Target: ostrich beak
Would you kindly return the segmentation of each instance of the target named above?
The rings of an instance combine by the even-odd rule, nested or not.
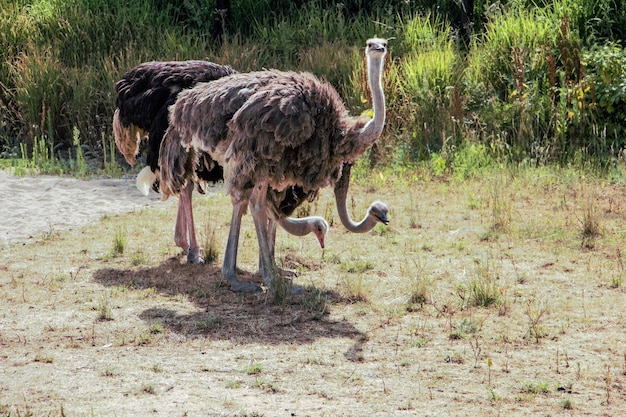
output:
[[[391,222],[386,214],[384,214],[379,217],[377,217],[380,222],[386,225],[387,225]]]
[[[316,235],[320,244],[321,248],[324,249],[325,247],[325,238],[323,234],[317,234],[316,232]]]

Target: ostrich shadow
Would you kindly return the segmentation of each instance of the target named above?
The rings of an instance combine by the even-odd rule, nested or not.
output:
[[[232,292],[221,274],[221,268],[216,264],[194,265],[184,263],[178,258],[169,258],[157,266],[134,269],[103,268],[95,271],[93,275],[94,281],[106,287],[120,287],[134,291],[149,291],[173,298],[171,305],[166,301],[142,311],[138,317],[150,324],[156,324],[185,338],[206,338],[214,340],[235,340],[239,343],[298,344],[308,344],[319,338],[350,338],[356,343],[343,354],[349,360],[359,361],[366,336],[351,323],[346,320],[332,320],[328,318],[331,305],[352,303],[334,290],[322,290],[312,286],[304,286],[305,295],[289,297],[281,304],[274,303],[270,294],[266,292],[247,294]],[[179,311],[176,307],[182,295],[197,307],[195,312]],[[240,270],[239,277],[241,281],[260,283],[261,275]]]

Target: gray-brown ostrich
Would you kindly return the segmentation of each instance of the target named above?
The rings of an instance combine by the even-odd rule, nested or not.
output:
[[[170,111],[170,124],[162,144],[160,160],[163,194],[177,194],[185,186],[188,174],[175,150],[165,151],[169,143],[182,148],[206,152],[224,168],[226,186],[233,203],[232,219],[222,272],[234,291],[255,291],[261,289],[257,285],[243,283],[238,279],[235,266],[241,217],[248,204],[253,215],[259,246],[263,281],[268,287],[279,274],[274,261],[272,243],[272,226],[283,217],[267,199],[276,193],[283,193],[291,187],[311,198],[323,187],[336,184],[342,175],[343,163],[352,163],[370,147],[381,134],[385,119],[385,103],[381,82],[383,63],[387,46],[387,40],[374,38],[367,41],[366,50],[369,82],[373,100],[374,118],[368,121],[349,116],[341,98],[332,86],[307,73],[264,71],[233,75],[210,83],[204,83],[181,93]],[[357,232],[371,229],[370,215],[387,224],[387,207],[377,202],[359,225],[351,221],[345,226]],[[349,174],[335,189],[339,210],[346,210],[340,217],[343,221],[349,218],[345,204]]]
[[[236,73],[231,67],[220,65],[205,61],[192,60],[188,61],[150,62],[142,63],[126,73],[115,85],[117,96],[113,126],[117,146],[129,164],[134,165],[141,140],[148,138],[147,157],[148,166],[137,176],[137,187],[147,195],[151,186],[158,192],[159,184],[159,157],[160,147],[168,122],[168,107],[173,104],[179,92],[189,88],[200,82],[207,82]],[[187,254],[187,260],[191,263],[203,263],[195,234],[191,197],[194,185],[198,183],[198,190],[203,193],[202,182],[216,182],[223,179],[223,169],[205,153],[195,153],[186,157],[187,170],[193,173],[193,178],[180,193],[174,238],[176,245],[182,248]],[[303,219],[286,219],[282,226],[291,234],[302,236],[314,232],[323,248],[324,236],[328,229],[328,225],[324,219],[319,217],[312,217]],[[287,215],[291,215],[291,204],[288,198],[281,202],[281,210]]]

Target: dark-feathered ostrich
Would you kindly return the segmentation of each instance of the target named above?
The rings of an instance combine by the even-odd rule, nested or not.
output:
[[[147,195],[150,187],[158,190],[159,167],[158,162],[161,142],[168,125],[168,106],[173,104],[179,92],[189,88],[200,82],[208,82],[237,72],[230,67],[199,60],[190,61],[150,62],[143,63],[128,71],[115,85],[117,96],[113,127],[117,147],[130,165],[134,165],[141,141],[148,138],[147,157],[148,166],[139,175],[137,181],[138,188]],[[180,194],[174,237],[176,245],[182,248],[187,254],[187,260],[191,263],[203,263],[195,234],[191,198],[194,184],[190,183]],[[198,181],[215,182],[223,179],[223,169],[206,155],[198,162],[196,177]],[[202,192],[200,185],[198,189]]]
[[[261,288],[254,284],[244,284],[238,280],[236,270],[237,245],[242,214],[249,204],[253,216],[259,245],[263,282],[269,286],[278,274],[273,255],[272,235],[276,222],[284,218],[267,199],[291,189],[301,190],[303,196],[313,198],[322,187],[334,185],[340,219],[349,230],[359,232],[370,230],[377,221],[388,223],[386,206],[379,202],[372,204],[365,219],[359,225],[351,221],[345,204],[349,180],[349,173],[340,181],[344,164],[351,164],[370,147],[381,134],[385,119],[385,105],[381,79],[387,41],[382,39],[369,39],[366,48],[369,81],[373,99],[374,118],[368,121],[349,116],[341,98],[333,87],[308,73],[265,71],[234,75],[209,83],[203,83],[180,94],[170,113],[170,124],[162,144],[160,160],[163,194],[176,194],[184,188],[189,174],[184,162],[187,149],[206,152],[224,168],[226,186],[233,203],[232,219],[222,272],[234,291],[255,291]]]
[[[189,88],[200,82],[207,82],[236,73],[231,67],[220,65],[205,61],[194,60],[190,61],[150,62],[141,64],[126,73],[116,84],[117,99],[113,125],[117,146],[129,164],[134,165],[140,142],[148,137],[147,159],[148,165],[137,177],[138,188],[147,195],[151,186],[158,192],[159,184],[159,157],[160,147],[168,122],[168,107],[173,104],[179,92]],[[187,170],[193,173],[193,179],[181,190],[175,229],[175,244],[187,252],[187,260],[191,263],[203,263],[195,234],[191,197],[194,185],[198,183],[198,191],[203,192],[200,182],[216,182],[223,179],[223,169],[211,159],[207,153],[194,153],[186,158]],[[300,236],[314,232],[323,248],[328,225],[322,217],[311,217],[303,219],[285,219],[282,225],[289,233]],[[280,210],[289,215],[294,210],[291,194],[280,201]]]

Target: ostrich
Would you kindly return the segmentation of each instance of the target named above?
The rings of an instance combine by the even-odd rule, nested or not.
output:
[[[148,136],[147,165],[137,177],[137,186],[144,194],[148,194],[150,187],[157,191],[159,187],[159,152],[164,133],[168,125],[168,106],[174,102],[179,92],[189,88],[199,82],[207,82],[236,73],[231,67],[220,65],[205,61],[193,60],[192,61],[148,62],[139,65],[126,73],[115,85],[117,96],[113,125],[117,147],[130,165],[134,165],[141,141]],[[223,168],[218,165],[205,153],[200,153],[192,162],[192,158],[188,156],[188,170],[193,171],[194,177],[180,193],[178,211],[175,227],[175,243],[187,253],[188,263],[204,263],[196,240],[191,199],[194,184],[198,184],[198,191],[203,192],[200,182],[216,182],[223,179]],[[302,219],[286,219],[280,224],[288,233],[300,236],[313,232],[324,248],[324,237],[329,227],[325,220],[319,216]],[[289,200],[281,201],[283,213],[290,215],[295,208]]]
[[[146,196],[150,187],[158,191],[158,154],[163,136],[168,124],[168,106],[174,102],[179,92],[189,88],[199,82],[208,82],[237,72],[230,67],[199,60],[190,61],[150,62],[143,63],[128,71],[115,85],[117,96],[113,124],[113,128],[117,147],[131,166],[135,164],[135,157],[139,150],[140,141],[148,137],[147,161],[148,165],[137,177],[137,186]],[[203,263],[195,234],[191,198],[194,185],[190,183],[180,194],[174,237],[175,243],[187,253],[187,262],[192,263]],[[205,154],[197,166],[196,178],[205,182],[216,182],[223,179],[223,169]],[[199,184],[198,191],[203,192]]]
[[[366,51],[369,81],[373,99],[374,118],[368,121],[349,116],[341,98],[333,87],[309,73],[263,71],[234,75],[208,83],[201,83],[181,93],[170,111],[170,123],[160,151],[161,191],[166,195],[179,193],[186,185],[188,174],[184,162],[187,149],[207,153],[224,168],[226,188],[231,197],[233,208],[231,225],[222,272],[234,291],[258,291],[259,285],[239,282],[235,268],[240,224],[243,213],[248,205],[253,216],[258,239],[263,282],[269,287],[278,274],[273,253],[273,235],[276,222],[284,218],[272,203],[273,195],[283,195],[288,189],[301,190],[301,197],[314,198],[322,187],[335,185],[335,194],[340,218],[349,231],[360,232],[370,230],[377,221],[388,223],[386,206],[379,202],[372,204],[364,220],[357,224],[350,220],[345,203],[349,181],[349,171],[342,175],[344,164],[351,164],[371,146],[382,132],[385,119],[385,105],[381,82],[383,64],[387,46],[387,40],[375,38],[367,41]]]

